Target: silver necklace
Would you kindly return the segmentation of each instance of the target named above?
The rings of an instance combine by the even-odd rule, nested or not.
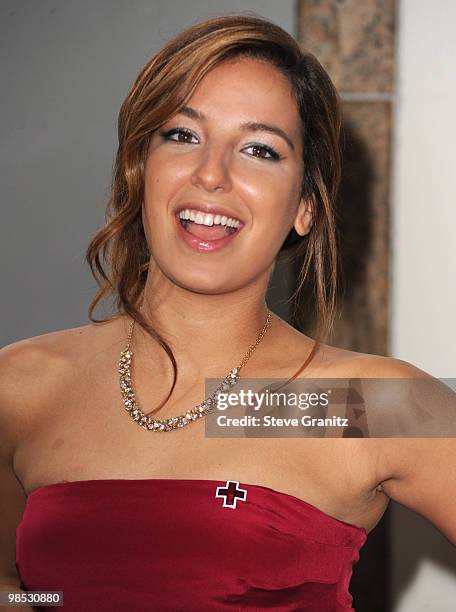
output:
[[[133,353],[131,346],[135,320],[131,322],[126,346],[121,352],[119,367],[120,388],[123,402],[126,410],[133,420],[141,427],[149,431],[161,432],[181,428],[206,415],[214,409],[218,395],[225,392],[238,382],[240,370],[248,361],[270,326],[272,317],[269,309],[267,319],[256,341],[248,350],[238,367],[232,368],[213,393],[199,404],[191,408],[181,415],[159,419],[146,415],[138,406],[132,384],[130,367]]]

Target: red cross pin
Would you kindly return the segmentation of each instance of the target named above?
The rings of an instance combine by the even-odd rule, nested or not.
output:
[[[239,481],[227,480],[225,486],[217,486],[215,497],[218,498],[223,498],[223,507],[236,508],[236,504],[238,500],[245,501],[247,496],[247,490],[239,488]],[[230,499],[230,502],[227,500]]]

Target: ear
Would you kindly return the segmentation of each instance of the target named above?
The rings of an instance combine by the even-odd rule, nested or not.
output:
[[[315,197],[311,196],[306,199],[301,198],[296,216],[295,218],[294,227],[297,233],[301,236],[303,236],[309,233],[313,224],[315,216],[316,207],[314,198]]]

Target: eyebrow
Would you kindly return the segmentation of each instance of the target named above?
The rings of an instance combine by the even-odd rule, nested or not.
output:
[[[283,139],[288,144],[293,152],[295,149],[293,142],[286,132],[277,126],[260,122],[254,122],[250,121],[240,125],[240,129],[244,131],[264,131],[275,134]],[[184,106],[175,114],[181,114],[192,119],[205,121],[207,118],[203,113],[188,106]]]

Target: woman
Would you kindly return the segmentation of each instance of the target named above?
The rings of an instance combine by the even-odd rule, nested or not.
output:
[[[321,65],[278,26],[259,18],[226,15],[192,26],[167,43],[142,70],[122,106],[119,118],[119,143],[107,223],[90,243],[86,257],[101,286],[88,312],[94,324],[47,334],[15,343],[2,349],[1,420],[1,482],[3,500],[1,573],[3,589],[62,591],[66,610],[313,610],[353,610],[348,581],[360,550],[392,498],[424,515],[456,544],[455,447],[449,439],[209,438],[202,431],[208,417],[204,380],[224,376],[258,378],[431,378],[404,361],[343,350],[323,343],[334,316],[337,253],[335,244],[334,203],[340,175],[339,143],[340,117],[337,93]],[[277,257],[291,247],[293,254],[305,253],[298,294],[313,268],[318,320],[315,340],[297,331],[267,309],[265,295]],[[101,322],[93,318],[94,307],[108,294],[116,297],[117,315]]]

